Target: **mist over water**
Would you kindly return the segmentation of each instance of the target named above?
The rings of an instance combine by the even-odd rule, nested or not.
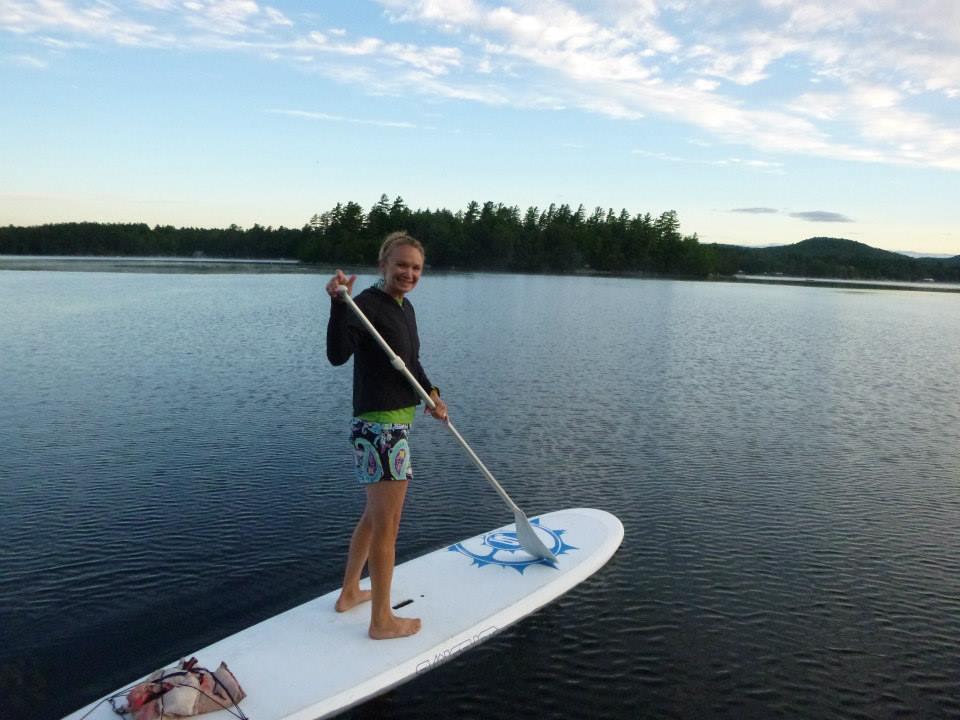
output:
[[[960,717],[960,377],[960,297],[956,294],[578,277],[428,274],[410,297],[418,311],[424,365],[449,405],[458,428],[528,516],[575,505],[603,508],[622,518],[626,532],[622,548],[602,571],[548,607],[453,661],[348,713],[351,718],[485,717],[715,718]],[[350,369],[329,367],[324,350],[328,304],[321,276],[290,274],[213,275],[6,271],[0,279],[0,718],[55,718],[230,633],[338,587],[349,535],[364,501],[349,472]],[[398,542],[398,562],[512,521],[508,510],[441,425],[422,417],[412,435],[414,474]]]

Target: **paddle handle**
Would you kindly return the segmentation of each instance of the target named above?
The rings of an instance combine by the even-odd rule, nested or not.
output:
[[[378,343],[387,355],[392,366],[402,374],[431,410],[435,408],[436,404],[430,396],[406,366],[402,359],[396,354],[353,300],[346,286],[340,285],[336,290],[342,300],[346,302],[370,334]],[[521,511],[455,427],[448,418],[444,423],[483,475],[514,512],[523,515]]]

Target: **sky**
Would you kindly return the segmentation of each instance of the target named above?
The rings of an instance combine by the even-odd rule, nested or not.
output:
[[[402,197],[410,208],[463,210],[472,200],[544,209],[552,203],[653,214],[676,209],[684,232],[707,242],[753,245],[789,244],[814,236],[842,237],[892,251],[960,255],[960,2],[954,0],[595,0],[588,2],[534,0],[0,0],[0,226],[76,221],[127,222],[196,227],[303,226],[314,215],[351,200],[371,208],[383,194]]]

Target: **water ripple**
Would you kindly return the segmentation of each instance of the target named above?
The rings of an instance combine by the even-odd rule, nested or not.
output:
[[[519,712],[549,718],[960,717],[960,421],[957,297],[919,293],[840,293],[828,289],[607,279],[449,275],[429,278],[415,293],[427,367],[444,392],[458,427],[521,507],[531,516],[563,506],[597,506],[618,514],[627,529],[623,547],[604,570],[547,608],[453,662],[346,714],[353,718],[418,718],[431,714],[514,719]],[[350,370],[329,368],[322,353],[326,302],[317,279],[303,276],[213,276],[6,272],[0,276],[0,507],[0,718],[54,718],[175,657],[338,586],[347,539],[364,501],[351,476],[345,429],[349,414]],[[397,549],[401,561],[512,519],[509,511],[439,424],[419,418],[413,434],[415,471]]]

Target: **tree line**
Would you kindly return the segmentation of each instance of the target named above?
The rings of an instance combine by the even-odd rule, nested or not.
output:
[[[182,228],[158,225],[154,227],[141,223],[105,223],[82,222],[50,224],[26,227],[0,227],[0,254],[26,255],[179,257],[202,256],[220,258],[267,259],[296,258],[303,236],[303,230],[265,227],[257,225],[247,229],[234,225],[224,229]]]
[[[208,257],[246,259],[295,259],[306,263],[357,267],[375,265],[379,246],[386,233],[404,229],[425,243],[428,266],[444,269],[549,272],[585,271],[652,274],[691,277],[731,276],[739,272],[859,279],[911,280],[928,278],[960,282],[960,257],[942,261],[910,258],[846,240],[815,238],[788,246],[760,248],[700,243],[696,234],[682,235],[677,213],[671,209],[656,217],[597,207],[591,212],[566,204],[521,208],[493,202],[471,202],[463,211],[410,209],[401,197],[382,196],[368,211],[352,200],[316,214],[301,228],[251,226],[247,230],[236,225],[221,229],[187,228],[143,224],[65,223],[26,227],[0,227],[0,254],[55,255]]]
[[[427,261],[432,267],[526,272],[579,270],[634,271],[701,276],[713,271],[709,261],[709,251],[698,243],[696,235],[682,236],[677,212],[670,210],[656,217],[598,208],[588,215],[582,204],[574,210],[569,204],[552,204],[546,208],[530,207],[523,213],[519,207],[490,202],[470,202],[464,211],[409,209],[400,196],[391,202],[385,194],[367,213],[356,203],[338,204],[329,211],[313,216],[306,230],[303,260],[310,262],[342,261],[347,264],[369,262],[375,255],[385,234],[402,228],[423,242],[427,249]]]
[[[383,236],[395,230],[405,230],[425,244],[428,265],[435,268],[529,272],[587,270],[704,276],[717,271],[712,248],[700,244],[696,235],[682,236],[677,212],[670,210],[656,217],[598,208],[588,215],[582,204],[575,209],[567,204],[527,209],[491,202],[471,202],[463,211],[410,209],[400,196],[391,201],[385,194],[368,211],[352,200],[315,215],[300,229],[255,226],[246,230],[235,225],[225,229],[179,228],[141,224],[63,223],[37,226],[0,228],[0,254],[65,255],[201,256],[225,258],[294,259],[313,264],[374,265]]]

